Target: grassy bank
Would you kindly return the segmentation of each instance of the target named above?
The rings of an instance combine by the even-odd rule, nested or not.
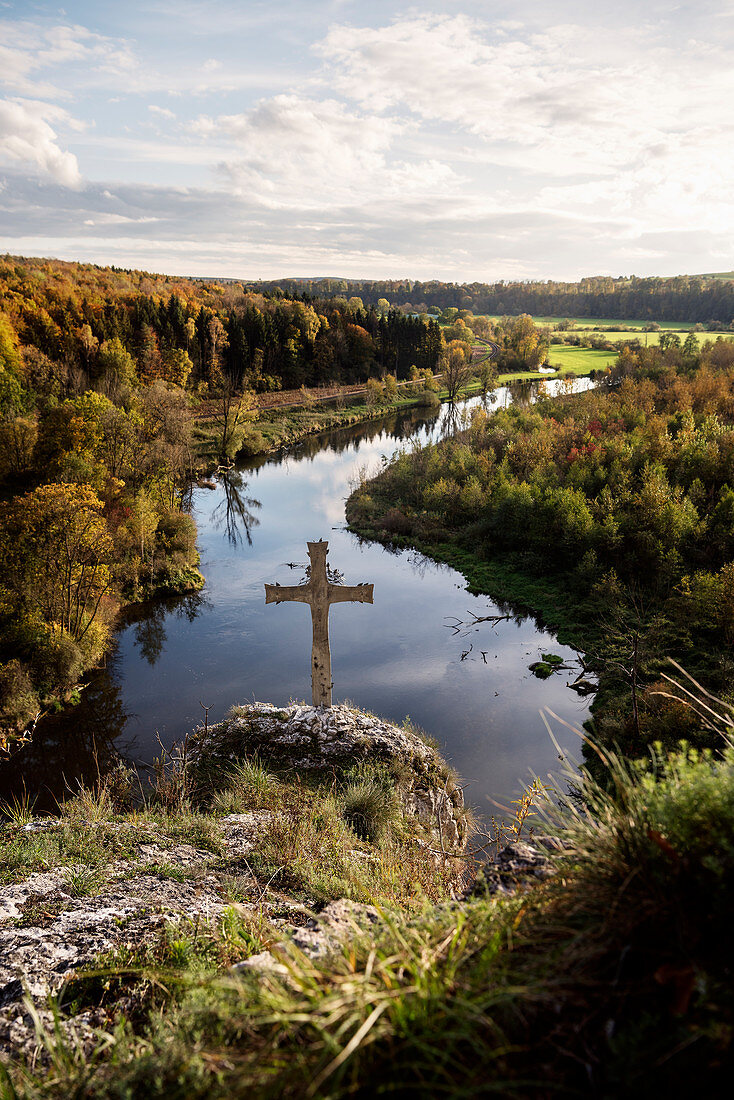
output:
[[[347,502],[347,521],[350,529],[361,536],[397,547],[416,549],[432,559],[450,566],[463,575],[467,582],[467,590],[474,594],[486,594],[501,606],[505,605],[515,613],[532,615],[541,627],[547,627],[556,633],[561,644],[571,646],[583,653],[596,649],[601,639],[599,624],[598,603],[590,597],[575,596],[569,591],[571,576],[562,574],[550,576],[533,573],[523,563],[521,555],[511,554],[501,555],[488,560],[457,542],[430,540],[387,533],[384,529],[364,521],[353,496]]]
[[[340,407],[333,402],[315,404],[311,406],[263,411],[245,425],[239,454],[244,457],[252,457],[277,451],[311,435],[376,419],[399,410],[423,405],[426,399],[421,395],[412,395],[369,405],[363,402],[354,402]],[[194,438],[198,458],[211,465],[217,458],[222,430],[212,421],[197,421],[195,417]]]

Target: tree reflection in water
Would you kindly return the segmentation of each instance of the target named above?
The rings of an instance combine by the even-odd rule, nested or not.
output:
[[[113,669],[108,667],[92,673],[80,703],[74,707],[68,707],[58,715],[50,715],[38,724],[31,741],[9,757],[0,761],[0,800],[11,800],[22,795],[25,790],[36,797],[34,813],[53,812],[58,809],[58,803],[78,788],[79,783],[90,786],[112,769],[122,757],[126,746],[118,742],[129,716],[123,704],[120,687],[115,681]]]
[[[217,529],[224,529],[228,541],[234,547],[242,545],[245,539],[248,545],[252,545],[251,528],[258,526],[260,521],[250,509],[261,508],[261,502],[245,495],[248,485],[241,471],[233,469],[222,473],[219,483],[224,491],[224,495],[212,513],[212,522]]]
[[[181,597],[174,597],[144,604],[128,612],[125,618],[126,623],[134,626],[134,646],[139,650],[142,657],[152,666],[156,664],[163,650],[167,637],[165,626],[166,619],[173,612],[177,618],[185,617],[189,622],[193,622],[202,609],[210,606],[204,594],[200,591],[187,594]]]
[[[516,380],[509,383],[507,387],[512,404],[524,408],[530,407],[545,391],[545,387],[543,381],[531,380]]]
[[[48,715],[38,723],[31,741],[9,757],[0,760],[0,802],[18,797],[26,790],[33,796],[37,795],[36,812],[54,812],[62,800],[81,783],[90,786],[107,773],[121,760],[129,759],[130,742],[121,740],[125,728],[135,716],[123,706],[121,685],[117,681],[115,656],[107,660],[107,666],[88,673],[79,705],[66,707],[61,713]],[[130,607],[121,615],[120,625],[134,625],[135,646],[152,667],[159,659],[166,641],[165,621],[172,614],[192,622],[201,611],[211,606],[201,591]]]
[[[134,630],[134,645],[149,665],[154,666],[160,657],[167,637],[164,624],[167,614],[167,608],[161,604],[152,606],[145,618],[136,624]]]

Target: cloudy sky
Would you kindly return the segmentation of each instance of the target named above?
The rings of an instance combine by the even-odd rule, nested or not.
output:
[[[158,0],[54,4],[0,0],[0,252],[94,261],[174,273],[262,277],[319,275],[461,279],[574,278],[591,274],[671,274],[734,269],[734,0],[658,3],[653,0],[496,0],[409,4],[344,0]]]

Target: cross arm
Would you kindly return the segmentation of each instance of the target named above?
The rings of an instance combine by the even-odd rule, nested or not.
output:
[[[310,603],[311,590],[309,585],[295,586],[288,586],[272,585],[266,583],[264,587],[266,592],[266,604],[285,602],[297,602]]]
[[[356,586],[350,586],[334,585],[330,583],[328,586],[328,595],[329,603],[350,602],[373,603],[373,584],[360,584]]]

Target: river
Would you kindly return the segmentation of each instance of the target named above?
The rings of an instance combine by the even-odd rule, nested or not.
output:
[[[124,619],[106,667],[90,676],[80,704],[40,723],[32,742],[0,767],[0,797],[7,798],[26,787],[41,809],[52,809],[62,792],[106,769],[117,754],[144,766],[203,720],[206,706],[210,723],[221,719],[232,705],[255,699],[279,704],[310,699],[311,620],[308,608],[299,604],[265,605],[263,583],[299,584],[305,576],[306,542],[323,538],[329,541],[329,562],[347,584],[374,583],[374,605],[338,604],[329,612],[335,702],[348,701],[398,723],[407,717],[433,735],[466,784],[466,797],[486,816],[513,798],[532,775],[557,771],[560,764],[539,712],[547,707],[576,727],[587,717],[588,705],[565,685],[576,673],[561,672],[544,681],[534,677],[527,667],[549,650],[576,664],[576,654],[526,616],[468,626],[472,618],[507,613],[485,596],[470,596],[461,575],[412,551],[393,552],[378,544],[365,543],[344,528],[344,501],[360,468],[373,471],[399,447],[438,438],[446,431],[448,409],[428,417],[416,410],[309,438],[286,453],[240,467],[214,489],[196,488],[192,500],[206,585],[201,595],[134,609]],[[495,407],[514,398],[532,399],[532,389],[496,390]],[[554,732],[576,757],[581,752],[578,738],[561,725]],[[587,388],[588,379],[579,379],[574,388]],[[544,383],[552,395],[557,383]]]

